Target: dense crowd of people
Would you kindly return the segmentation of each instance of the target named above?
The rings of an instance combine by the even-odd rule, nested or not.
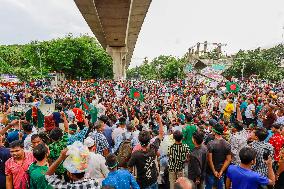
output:
[[[267,82],[258,80],[238,82],[238,91],[227,90],[225,82],[211,82],[206,80],[148,81],[124,81],[100,80],[95,82],[67,82],[58,86],[36,85],[0,86],[0,119],[1,123],[0,138],[0,188],[15,189],[73,188],[84,189],[88,188],[143,189],[194,189],[213,189],[233,189],[284,188],[284,84]],[[55,110],[48,115],[43,115],[39,107],[40,103],[51,103],[55,102]],[[24,112],[16,112],[18,105],[32,103],[31,110]]]

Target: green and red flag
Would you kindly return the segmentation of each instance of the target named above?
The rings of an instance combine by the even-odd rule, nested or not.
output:
[[[144,100],[144,97],[142,93],[138,90],[134,88],[132,88],[130,92],[130,98],[135,99],[142,101]]]
[[[90,109],[90,105],[87,100],[86,100],[83,96],[81,100],[82,104],[82,109],[85,111],[89,111]]]
[[[79,98],[75,98],[76,104],[74,105],[78,108],[80,108],[81,104]]]
[[[228,92],[234,93],[238,93],[240,89],[239,83],[238,85],[236,82],[227,82],[226,84],[226,88]]]

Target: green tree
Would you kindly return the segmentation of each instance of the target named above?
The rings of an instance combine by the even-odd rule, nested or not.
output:
[[[17,75],[22,80],[29,80],[44,77],[50,72],[56,71],[57,72],[64,72],[68,79],[75,79],[81,77],[85,79],[94,78],[113,78],[112,65],[112,60],[111,58],[100,45],[96,39],[92,37],[86,36],[74,37],[70,34],[64,38],[60,38],[49,41],[42,41],[44,42],[34,41],[25,45],[4,45],[0,46],[0,69],[1,73],[9,73]]]

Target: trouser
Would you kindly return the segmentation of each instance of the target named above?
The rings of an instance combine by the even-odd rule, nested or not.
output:
[[[204,181],[202,181],[204,180],[200,181],[200,183],[195,185],[196,189],[204,189]]]
[[[174,189],[174,184],[176,180],[180,177],[183,177],[183,171],[175,172],[170,171],[169,174],[170,189]]]
[[[157,182],[153,184],[143,189],[158,189],[158,183]]]
[[[211,189],[216,186],[216,189],[223,189],[224,187],[224,176],[223,176],[219,179],[212,174],[207,174],[209,175],[206,175],[205,183],[206,185],[205,189]]]

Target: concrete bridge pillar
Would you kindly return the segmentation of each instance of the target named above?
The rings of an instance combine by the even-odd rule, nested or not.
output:
[[[116,47],[108,46],[106,49],[107,53],[112,57],[113,61],[113,68],[114,80],[122,80],[126,79],[126,64],[125,57],[128,51],[126,47]]]

